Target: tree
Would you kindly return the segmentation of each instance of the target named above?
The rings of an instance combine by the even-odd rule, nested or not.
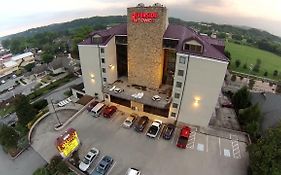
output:
[[[268,72],[266,72],[268,71],[264,72],[264,76],[267,77],[268,76]]]
[[[279,124],[280,125],[275,128],[271,129],[268,129],[264,136],[261,137],[257,142],[250,145],[249,145],[247,149],[249,153],[250,163],[250,168],[252,172],[253,175],[280,175],[281,173],[281,141],[280,143],[281,137],[281,125]]]
[[[238,58],[235,62],[236,68],[238,68],[241,64],[241,62]]]
[[[48,53],[44,53],[43,55],[42,53],[42,60],[46,63],[50,63],[54,58],[54,56],[53,55]]]
[[[252,106],[241,111],[238,116],[239,121],[245,131],[249,133],[252,139],[253,139],[257,138],[260,134],[260,129],[261,113],[260,109],[257,103],[256,105]]]
[[[255,72],[259,72],[261,63],[261,61],[262,60],[258,59],[257,58],[256,63],[253,68],[254,73]]]
[[[248,67],[246,62],[243,66],[243,69],[247,69]]]
[[[247,88],[247,87],[243,86],[245,87],[243,87],[234,94],[232,98],[232,102],[234,106],[237,112],[239,109],[243,109],[246,108],[250,106],[250,94]]]
[[[17,147],[17,143],[19,138],[19,134],[14,130],[14,128],[4,125],[2,127],[1,125],[0,132],[0,141],[1,145],[2,145],[7,148],[15,148]]]
[[[40,168],[39,168],[32,174],[35,175],[50,175],[50,174],[46,168],[44,167]]]
[[[273,75],[273,76],[277,76],[278,75],[278,71],[276,70],[274,70]]]
[[[51,175],[52,174],[56,174],[58,172],[62,174],[66,174],[70,171],[69,170],[66,164],[62,159],[60,156],[57,155],[55,156],[51,159],[49,164],[48,164],[47,168]]]
[[[229,51],[225,50],[225,53],[224,51],[225,56],[231,60],[231,53]]]
[[[28,122],[32,120],[36,114],[36,111],[30,103],[28,98],[26,96],[22,95],[17,95],[15,99],[15,107],[16,113],[18,117],[19,121],[18,121],[22,126],[26,126]]]

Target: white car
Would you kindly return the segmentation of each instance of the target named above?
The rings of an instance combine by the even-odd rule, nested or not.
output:
[[[153,101],[160,101],[161,99],[162,98],[158,95],[154,95],[152,98]]]
[[[126,118],[126,119],[123,123],[123,127],[128,128],[132,127],[132,126],[134,122],[135,120],[136,122],[137,116],[138,118],[137,114],[131,114],[130,116]]]
[[[149,137],[154,138],[157,136],[161,128],[162,123],[163,122],[159,120],[155,120],[151,125],[146,135]]]
[[[120,93],[124,91],[123,89],[116,87],[114,90],[115,93]]]
[[[129,168],[126,173],[126,175],[141,175],[141,174],[140,170],[139,170],[135,168]]]
[[[1,80],[1,83],[4,84],[7,82],[5,80]]]
[[[92,149],[91,147],[91,149],[80,163],[79,165],[79,169],[82,171],[86,171],[90,166],[92,162],[96,159],[99,154],[99,150],[98,149],[93,147]]]

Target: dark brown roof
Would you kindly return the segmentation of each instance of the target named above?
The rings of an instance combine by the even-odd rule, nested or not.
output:
[[[176,48],[177,52],[181,53],[185,53],[195,55],[201,56],[218,60],[225,61],[229,61],[228,59],[222,52],[218,51],[216,46],[224,48],[224,42],[221,40],[211,38],[207,36],[202,36],[192,29],[184,26],[179,25],[169,24],[169,25],[163,37],[164,38],[169,38],[176,39],[179,41],[177,46]],[[91,42],[91,37],[97,34],[101,36],[102,40],[99,44],[102,45],[106,45],[114,35],[127,35],[127,23],[116,26],[115,26],[107,30],[102,30],[96,31],[91,33],[89,38],[86,39],[79,44],[83,45],[87,45],[96,44]],[[183,49],[183,43],[188,40],[195,40],[202,44],[203,46],[203,52],[201,53],[189,53],[188,51],[184,50]]]

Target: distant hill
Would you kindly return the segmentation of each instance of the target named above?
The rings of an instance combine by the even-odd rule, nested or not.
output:
[[[69,22],[54,24],[50,25],[41,27],[33,28],[26,31],[11,35],[0,38],[0,41],[4,39],[15,37],[29,37],[39,33],[48,32],[57,32],[66,33],[76,29],[84,25],[100,28],[101,25],[107,26],[121,23],[125,23],[127,20],[127,16],[114,16],[100,17],[96,16],[94,17],[78,19]],[[221,25],[213,23],[198,22],[184,21],[180,19],[174,18],[169,18],[169,22],[175,24],[179,24],[189,26],[194,28],[198,30],[202,33],[206,33],[210,34],[212,32],[216,32],[216,31],[220,32],[229,33],[237,35],[242,35],[244,38],[249,39],[256,41],[264,39],[269,40],[275,42],[281,43],[281,38],[277,36],[273,35],[268,32],[253,28],[243,27],[245,26]]]

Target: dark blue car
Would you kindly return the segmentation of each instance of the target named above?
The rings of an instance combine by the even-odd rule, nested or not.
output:
[[[105,175],[109,170],[113,163],[113,159],[109,156],[104,156],[100,162],[99,162],[97,166],[91,174],[92,175]]]

